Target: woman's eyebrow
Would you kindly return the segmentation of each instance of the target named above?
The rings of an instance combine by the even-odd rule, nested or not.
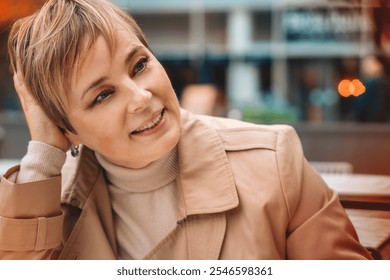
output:
[[[129,62],[130,64],[130,62],[139,50],[143,49],[143,46],[137,46],[131,50],[127,56],[125,62],[126,66]]]
[[[108,78],[106,77],[102,77],[98,79],[90,84],[87,88],[87,89],[82,92],[81,100],[83,100],[88,91],[92,90],[91,89],[96,87],[102,83]]]

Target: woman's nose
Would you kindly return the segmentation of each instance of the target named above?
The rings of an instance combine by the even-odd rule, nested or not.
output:
[[[128,101],[127,109],[128,113],[132,114],[141,112],[146,109],[150,106],[152,96],[151,92],[143,88],[136,86],[135,85],[129,93],[130,97]]]

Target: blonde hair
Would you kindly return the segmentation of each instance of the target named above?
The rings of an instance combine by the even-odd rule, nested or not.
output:
[[[49,0],[41,9],[31,16],[17,20],[11,29],[8,41],[8,48],[12,69],[23,77],[25,85],[52,121],[62,129],[76,133],[69,121],[66,114],[66,94],[70,89],[70,82],[71,76],[90,48],[99,36],[103,37],[110,47],[112,52],[114,51],[117,28],[124,28],[133,32],[144,45],[149,48],[143,33],[132,17],[107,0]]]

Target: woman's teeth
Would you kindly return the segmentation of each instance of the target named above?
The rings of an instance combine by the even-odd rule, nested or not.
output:
[[[137,134],[152,128],[154,127],[161,121],[162,117],[163,114],[161,113],[160,115],[150,122],[141,128],[133,131],[133,132],[130,133],[132,134]]]

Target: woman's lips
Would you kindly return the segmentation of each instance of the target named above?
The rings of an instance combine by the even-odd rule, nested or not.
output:
[[[132,135],[136,135],[140,133],[144,132],[151,129],[155,127],[162,121],[165,110],[163,109],[159,115],[155,118],[146,124],[139,128],[131,132]]]

